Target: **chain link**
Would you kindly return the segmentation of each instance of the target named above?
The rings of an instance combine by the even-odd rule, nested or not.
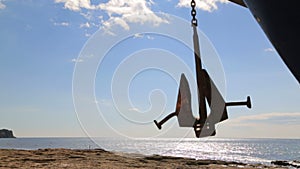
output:
[[[196,4],[195,0],[192,0],[191,3],[192,11],[191,9],[191,14],[192,18],[191,23],[193,26],[197,26],[197,22],[196,15],[197,14],[196,11]]]

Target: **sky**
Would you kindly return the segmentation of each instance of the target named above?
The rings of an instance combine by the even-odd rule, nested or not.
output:
[[[191,90],[196,89],[193,80],[195,75],[192,49],[180,40],[185,39],[188,43],[192,42],[192,33],[189,1],[181,0],[131,0],[127,1],[117,0],[0,0],[0,94],[0,128],[12,129],[17,137],[131,137],[194,137],[192,129],[179,128],[175,117],[160,132],[152,122],[154,118],[158,120],[174,110],[180,75],[183,71],[190,81]],[[223,0],[205,0],[197,3],[197,14],[200,42],[203,47],[203,55],[207,70],[215,79],[225,99],[229,101],[243,100],[250,94],[253,108],[249,109],[242,107],[228,108],[229,119],[217,125],[217,137],[258,138],[300,138],[300,129],[299,84],[290,72],[248,9]],[[139,29],[150,32],[137,33]],[[193,104],[193,110],[197,110],[197,104]],[[78,90],[81,85],[85,87],[82,91]],[[111,42],[118,42],[109,47]],[[192,112],[196,117],[198,112]],[[183,39],[178,40],[175,35]]]

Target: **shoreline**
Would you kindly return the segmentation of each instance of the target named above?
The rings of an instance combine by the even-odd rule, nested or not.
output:
[[[65,149],[62,148],[58,149],[43,149],[31,150],[9,149],[0,149],[0,168],[114,168],[184,168],[214,168],[218,169],[223,168],[288,168],[286,167],[271,165],[271,166],[260,164],[247,164],[233,161],[211,160],[198,160],[189,158],[154,155],[148,156],[140,154],[136,154],[112,152],[101,149]]]

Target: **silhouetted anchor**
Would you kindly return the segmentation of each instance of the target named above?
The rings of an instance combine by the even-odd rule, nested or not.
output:
[[[191,94],[188,82],[184,74],[181,75],[180,84],[177,100],[175,112],[171,113],[159,122],[158,123],[155,119],[154,122],[159,129],[162,129],[162,125],[170,119],[175,116],[177,116],[178,122],[180,127],[193,127],[196,135],[196,137],[200,137],[213,136],[216,134],[215,128],[215,124],[222,121],[228,119],[227,109],[226,108],[230,106],[246,106],[251,109],[251,101],[249,95],[246,101],[242,102],[230,102],[226,103],[220,93],[216,90],[213,97],[216,99],[216,103],[212,104],[211,101],[211,96],[209,100],[208,98],[208,103],[211,109],[211,113],[206,119],[205,121],[200,119],[193,116],[191,102]],[[211,83],[212,88],[216,89],[214,84]],[[222,113],[222,115],[219,114]]]
[[[246,106],[251,109],[251,101],[249,95],[246,101],[242,102],[230,102],[226,103],[221,94],[205,69],[202,68],[200,53],[199,42],[197,31],[197,20],[193,19],[192,22],[193,31],[194,53],[196,69],[196,75],[198,92],[199,118],[195,118],[193,115],[191,105],[191,95],[189,85],[187,80],[184,74],[181,75],[180,83],[177,100],[175,112],[171,113],[159,122],[158,123],[155,119],[154,122],[159,129],[161,129],[163,124],[171,118],[177,115],[178,122],[180,127],[193,127],[195,132],[196,137],[200,137],[213,136],[216,134],[215,128],[215,124],[228,119],[227,107],[232,106]],[[206,100],[211,111],[208,117],[207,115]]]

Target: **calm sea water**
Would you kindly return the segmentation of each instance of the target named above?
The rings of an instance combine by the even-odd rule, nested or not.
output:
[[[300,160],[300,139],[222,139],[218,138],[200,139],[135,139],[137,140],[129,139],[105,138],[95,138],[92,140],[88,138],[19,138],[15,139],[0,139],[0,149],[29,149],[52,148],[88,149],[101,148],[112,151],[131,153],[136,153],[148,155],[154,154],[187,157],[198,159],[208,159],[232,161],[251,163],[257,163],[270,164],[271,161],[276,160],[286,160],[290,161],[295,160]]]

